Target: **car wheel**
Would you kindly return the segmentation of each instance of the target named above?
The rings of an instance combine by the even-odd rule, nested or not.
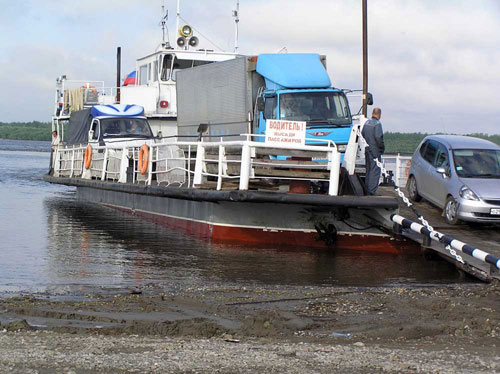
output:
[[[417,185],[415,177],[411,175],[408,180],[407,187],[409,195],[411,201],[416,202],[418,202],[422,200],[422,198],[418,193]]]
[[[444,211],[444,215],[447,223],[452,225],[456,225],[459,221],[457,214],[458,206],[455,200],[451,195],[447,199]]]

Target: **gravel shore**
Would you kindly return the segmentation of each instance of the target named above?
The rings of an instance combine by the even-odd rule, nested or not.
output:
[[[80,300],[59,300],[47,295],[43,297],[32,295],[0,300],[0,372],[4,373],[207,373],[379,373],[500,373],[500,289],[498,285],[471,284],[459,286],[400,288],[254,287],[242,289],[232,288],[203,288],[184,290],[175,294],[165,294],[154,288],[112,295],[91,294]]]

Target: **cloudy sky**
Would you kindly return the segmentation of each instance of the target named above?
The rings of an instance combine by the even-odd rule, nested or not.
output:
[[[382,122],[386,131],[467,133],[478,132],[500,134],[500,43],[500,0],[368,0],[369,56],[369,89],[374,95],[375,104],[383,109]],[[161,41],[161,6],[165,5],[169,12],[168,26],[171,42],[175,40],[176,0],[0,0],[0,80],[3,84],[0,97],[0,122],[40,120],[49,122],[52,111],[56,77],[66,73],[69,79],[104,80],[110,87],[116,80],[116,47],[122,46],[122,76],[134,69],[136,58],[153,52]],[[362,89],[362,47],[361,0],[240,0],[240,54],[253,54],[275,52],[285,47],[288,52],[314,52],[327,55],[329,73],[336,88]],[[181,0],[181,16],[197,30],[201,47],[234,51],[234,19],[230,16],[237,0]]]

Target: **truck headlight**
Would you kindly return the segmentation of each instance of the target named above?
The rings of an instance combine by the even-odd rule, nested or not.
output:
[[[347,145],[343,144],[339,145],[337,145],[337,148],[338,152],[344,153],[346,150]]]
[[[467,200],[479,201],[479,199],[478,197],[471,189],[464,185],[465,186],[462,186],[459,192],[460,197],[461,197]]]

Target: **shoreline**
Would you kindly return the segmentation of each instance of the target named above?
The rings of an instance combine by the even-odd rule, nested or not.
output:
[[[58,300],[54,297],[25,296],[0,299],[0,371],[15,373],[67,373],[208,372],[247,373],[267,371],[282,373],[380,372],[463,373],[500,372],[500,283],[470,284],[404,288],[400,287],[338,287],[250,286],[242,288],[221,285],[193,288],[167,293],[153,286],[140,290],[133,289],[112,295],[88,294],[85,300]]]

